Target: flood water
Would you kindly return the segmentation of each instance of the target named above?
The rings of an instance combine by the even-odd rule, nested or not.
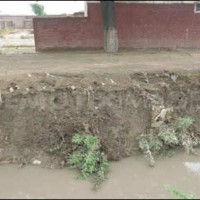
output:
[[[87,198],[91,199],[100,198],[117,198],[115,199],[136,198],[140,199],[145,198],[176,198],[164,190],[164,185],[168,185],[171,187],[176,188],[186,193],[193,194],[196,198],[200,198],[200,162],[200,157],[198,156],[187,155],[179,152],[176,155],[170,158],[161,158],[157,159],[156,165],[154,168],[150,168],[145,159],[141,156],[135,157],[130,157],[117,162],[112,162],[110,168],[107,181],[103,183],[102,187],[97,191],[92,190],[92,183],[88,181],[75,179],[77,172],[68,168],[62,169],[45,169],[38,166],[28,166],[21,168],[17,165],[0,165],[0,198],[42,198]]]

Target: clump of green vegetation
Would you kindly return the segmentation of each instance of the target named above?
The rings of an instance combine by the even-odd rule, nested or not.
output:
[[[179,129],[181,131],[187,131],[188,128],[193,124],[194,120],[195,119],[190,118],[192,117],[186,116],[184,117],[180,117],[177,122],[177,129]]]
[[[178,198],[176,199],[194,199],[194,195],[188,194],[182,191],[175,188],[172,188],[167,185],[166,186],[165,184],[164,189],[169,192],[176,197]]]
[[[172,127],[166,127],[168,126],[164,127],[162,125],[159,129],[158,137],[162,140],[165,145],[172,146],[178,145],[179,142],[178,139],[177,135],[175,131]]]
[[[179,139],[180,143],[185,149],[187,153],[193,153],[195,154],[193,147],[199,144],[199,139],[191,135],[188,130],[195,120],[188,116],[180,118],[179,118],[176,125],[176,130],[179,134]]]
[[[150,166],[154,166],[155,160],[154,161],[154,156],[152,155],[154,155],[159,152],[160,152],[160,151],[163,146],[162,142],[154,135],[152,134],[142,134],[138,137],[139,141],[139,146],[140,148],[143,152],[145,156],[150,163]]]
[[[58,152],[62,149],[63,145],[63,143],[59,144],[61,145],[56,145],[53,147],[49,149],[49,153],[50,153],[54,154]]]
[[[84,179],[92,176],[94,178],[95,182],[95,187],[98,187],[105,180],[107,172],[108,172],[109,164],[106,156],[101,150],[100,140],[95,136],[89,135],[82,135],[76,134],[72,139],[73,147],[74,145],[74,150],[72,154],[68,156],[67,161],[68,163],[71,167],[79,169],[81,173],[81,177]]]
[[[150,166],[154,166],[155,161],[154,159],[154,155],[174,148],[178,146],[183,146],[187,153],[195,153],[193,147],[199,144],[200,144],[200,142],[198,138],[193,136],[189,131],[190,126],[192,125],[194,121],[191,117],[187,116],[183,117],[180,117],[175,124],[176,125],[163,124],[159,127],[157,127],[153,133],[147,134],[142,134],[138,137],[139,143],[139,147],[145,155],[145,157],[149,160],[150,164]]]
[[[0,36],[3,36],[9,34],[15,33],[18,31],[15,29],[11,28],[7,28],[5,29],[0,29]]]

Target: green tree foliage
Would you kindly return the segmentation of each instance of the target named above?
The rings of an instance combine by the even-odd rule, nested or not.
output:
[[[38,16],[45,16],[46,14],[44,10],[44,6],[40,4],[36,3],[32,4],[30,4],[33,12],[35,13],[33,14],[36,14]]]

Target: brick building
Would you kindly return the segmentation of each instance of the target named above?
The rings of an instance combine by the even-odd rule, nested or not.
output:
[[[119,38],[119,47],[122,48],[200,48],[200,3],[193,1],[116,1],[116,19]],[[35,38],[36,50],[41,51],[51,49],[62,49],[77,48],[81,49],[92,48],[103,48],[103,30],[102,25],[101,10],[99,1],[91,1],[86,4],[85,17],[78,17],[74,18],[66,17],[42,17],[33,19]]]
[[[36,17],[34,16],[23,16],[15,15],[17,16],[11,15],[0,15],[0,29],[10,28],[21,29],[31,29],[33,28],[33,24],[32,21],[33,17]]]

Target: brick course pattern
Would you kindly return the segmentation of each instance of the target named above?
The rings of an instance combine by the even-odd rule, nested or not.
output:
[[[200,48],[200,13],[194,13],[194,4],[164,4],[124,3],[116,3],[116,14],[117,26],[119,37],[119,47],[122,48]],[[92,48],[103,49],[103,32],[100,3],[88,3],[88,17],[78,17],[74,18],[70,17],[37,17],[33,19],[35,38],[36,50],[40,51],[52,49],[69,49],[73,48],[84,49]]]

